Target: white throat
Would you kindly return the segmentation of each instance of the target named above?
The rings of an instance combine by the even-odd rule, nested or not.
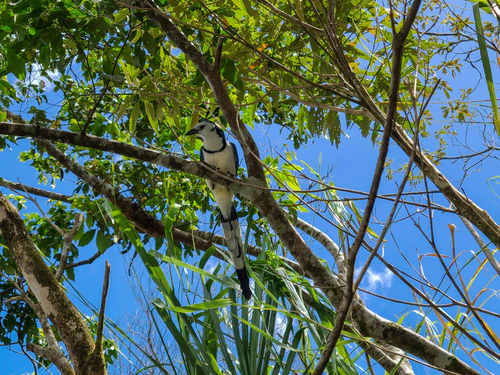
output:
[[[203,137],[203,148],[208,151],[218,151],[223,147],[226,142],[226,140],[222,137],[220,137],[217,133],[213,132],[211,135],[210,133],[208,137]]]

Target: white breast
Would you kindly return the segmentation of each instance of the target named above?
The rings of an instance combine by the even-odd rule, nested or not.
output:
[[[224,173],[229,173],[233,175],[236,174],[234,157],[232,147],[228,144],[226,148],[222,152],[212,153],[204,152],[204,161],[208,164],[217,168]]]

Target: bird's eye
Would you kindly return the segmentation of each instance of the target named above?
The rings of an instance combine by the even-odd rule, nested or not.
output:
[[[202,131],[205,127],[205,125],[201,125],[200,128]]]

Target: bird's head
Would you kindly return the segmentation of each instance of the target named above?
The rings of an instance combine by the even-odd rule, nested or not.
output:
[[[201,138],[205,141],[210,139],[219,138],[225,139],[223,129],[216,124],[208,120],[204,120],[199,123],[192,129],[185,134],[189,136],[192,135],[196,135]]]

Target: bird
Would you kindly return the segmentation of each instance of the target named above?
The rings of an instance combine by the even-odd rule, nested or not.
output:
[[[230,253],[231,261],[236,270],[242,292],[247,301],[251,299],[252,293],[249,284],[249,278],[245,263],[245,257],[240,226],[238,219],[234,202],[234,194],[230,189],[214,182],[206,178],[206,184],[213,195],[220,212],[221,222],[227,247]],[[219,171],[228,174],[232,176],[236,176],[239,164],[239,160],[236,145],[227,141],[223,129],[215,123],[208,120],[202,120],[193,128],[185,134],[188,136],[195,135],[201,139],[203,144],[200,150],[200,160],[213,167]]]

